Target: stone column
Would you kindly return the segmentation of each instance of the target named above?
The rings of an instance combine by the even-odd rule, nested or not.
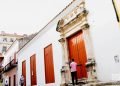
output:
[[[64,35],[62,33],[61,38],[62,39],[57,40],[61,43],[62,47],[62,68],[61,70],[62,82],[60,83],[65,84],[60,86],[64,86],[66,84],[70,83],[70,77],[71,79],[70,75],[69,64],[67,53],[68,52],[67,49],[66,39]]]
[[[66,72],[65,59],[65,48],[64,50],[65,42],[65,38],[64,37],[60,37],[62,38],[58,40],[60,42],[62,46],[62,62],[61,75],[62,79],[61,84],[61,86],[63,86],[67,83],[66,80]]]
[[[89,64],[93,62],[94,63],[95,62],[94,51],[93,44],[92,43],[92,39],[90,33],[90,29],[88,24],[84,24],[86,25],[83,25],[82,29],[83,27],[83,34],[85,45],[87,57],[87,63],[89,63]],[[88,80],[91,81],[95,81],[97,76],[96,74],[96,70],[95,65],[93,65],[89,68],[88,69],[88,73],[87,71],[88,75]]]

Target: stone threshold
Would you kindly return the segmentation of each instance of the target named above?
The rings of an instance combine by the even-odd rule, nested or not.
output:
[[[95,80],[91,81],[87,80],[80,80],[78,85],[74,85],[77,86],[120,86],[120,81],[116,81],[104,82],[99,81]],[[70,84],[64,84],[60,86],[73,86],[72,83],[68,83]]]
[[[113,82],[98,82],[88,83],[82,86],[120,86],[120,81],[113,81],[115,82],[111,81]]]

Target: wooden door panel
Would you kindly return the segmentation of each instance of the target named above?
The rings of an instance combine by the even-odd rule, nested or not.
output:
[[[31,85],[33,85],[33,60],[31,56],[30,59],[30,66],[31,78]]]
[[[37,85],[37,81],[36,72],[36,55],[35,54],[31,56],[30,59],[30,65],[31,77],[31,85]]]
[[[82,64],[81,69],[81,77],[87,77],[87,73],[86,69],[85,64],[87,61],[86,53],[84,41],[82,35],[77,35],[77,43],[79,54],[80,63]],[[82,33],[81,32],[81,34],[82,34]]]
[[[9,77],[9,86],[11,86],[11,77]]]
[[[13,79],[14,83],[14,86],[16,86],[16,76],[15,74]]]
[[[77,62],[77,64],[81,64],[83,66],[78,66],[77,69],[77,74],[78,78],[80,78],[87,77],[87,73],[86,69],[85,64],[87,61],[86,53],[85,48],[84,41],[82,35],[82,31],[81,31],[77,33],[76,34],[71,36],[67,39],[68,41],[69,56],[70,59],[74,58],[75,62]]]
[[[47,46],[44,50],[44,56],[45,70],[45,74],[46,84],[49,83],[54,83],[55,82],[54,73],[54,69],[53,58],[52,49],[52,45]]]
[[[68,42],[69,52],[69,57],[70,59],[74,59],[75,61],[76,62],[78,63],[76,64],[80,64],[79,57],[78,58],[78,53],[75,51],[79,51],[78,50],[76,43],[77,43],[76,36],[68,38]],[[78,65],[77,70],[77,74],[79,77],[81,73],[80,68]]]
[[[33,81],[35,84],[36,86],[37,82],[36,71],[36,56],[34,54],[33,63]]]
[[[24,78],[25,82],[24,85],[26,86],[26,61],[23,61],[22,64],[22,74]]]

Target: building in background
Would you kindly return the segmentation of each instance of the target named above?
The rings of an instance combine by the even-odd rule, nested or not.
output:
[[[70,71],[68,63],[73,57],[80,66],[76,69],[78,69],[78,73],[77,75],[79,80],[97,81],[106,82],[119,81],[120,79],[120,68],[119,70],[120,62],[120,45],[119,47],[120,41],[120,29],[116,15],[113,2],[110,0],[75,0],[71,3],[51,21],[29,42],[17,53],[18,61],[18,79],[20,79],[21,74],[25,77],[26,85],[27,86],[33,85],[44,86],[44,85],[49,86],[59,86],[63,84],[64,83],[70,83],[71,81]]]
[[[18,75],[17,72],[18,67],[17,69],[18,57],[17,59],[16,54],[20,48],[21,49],[29,40],[31,40],[36,34],[37,33],[33,34],[27,36],[23,38],[18,39],[12,43],[12,44],[4,54],[4,60],[2,62],[2,68],[3,68],[2,72],[3,84],[5,83],[5,80],[8,80],[9,86],[18,86],[19,83],[16,82],[18,82],[17,79],[18,81],[17,76]]]
[[[4,54],[7,50],[17,38],[18,39],[25,37],[21,35],[17,35],[16,33],[13,34],[7,33],[3,31],[1,31],[0,34],[0,55],[3,56],[4,56]],[[0,72],[2,73],[3,63],[2,65],[4,57],[3,59],[0,59],[0,67],[1,71]],[[2,74],[1,73],[0,75],[2,78]],[[0,80],[2,79],[1,77]]]
[[[2,80],[2,71],[3,65],[2,67],[2,62],[4,58],[5,57],[1,54],[3,53],[0,53],[0,83]]]
[[[120,64],[120,45],[119,47],[120,41],[120,36],[119,17],[118,10],[115,8],[119,5],[116,5],[115,1],[107,0],[74,0],[63,10],[52,20],[41,30],[40,29],[39,33],[20,47],[18,46],[22,43],[26,41],[22,40],[20,43],[17,39],[4,55],[3,66],[4,66],[3,75],[4,79],[8,79],[9,80],[9,84],[12,85],[15,83],[18,85],[20,78],[21,75],[23,75],[25,79],[25,86],[31,86],[35,85],[40,86],[64,86],[65,82],[67,84],[71,83],[71,77],[69,65],[69,61],[72,59],[76,59],[75,60],[80,66],[77,67],[78,74],[77,74],[79,81],[85,80],[90,81],[111,82],[116,81],[120,81],[120,68],[119,70]],[[17,78],[16,76],[17,73]]]
[[[17,35],[15,32],[14,34],[6,33],[3,31],[1,31],[0,36],[0,53],[5,53],[7,50],[16,39],[19,39],[25,37],[22,35]]]

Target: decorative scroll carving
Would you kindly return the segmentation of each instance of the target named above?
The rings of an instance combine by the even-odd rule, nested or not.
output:
[[[82,26],[80,27],[83,29],[87,29],[91,26],[87,23]]]
[[[88,12],[86,9],[83,9],[83,11],[80,11],[82,12],[77,15],[72,19],[66,23],[64,19],[59,20],[58,23],[56,30],[56,31],[60,32],[63,31],[63,28],[76,21],[78,20],[76,19],[80,19],[80,20],[85,17],[87,16]],[[86,27],[89,27],[87,24]]]
[[[64,22],[64,20],[62,18],[60,21],[59,19],[57,26],[56,31],[61,32]]]
[[[62,38],[58,40],[60,43],[64,43],[66,41],[64,40],[66,39]]]

